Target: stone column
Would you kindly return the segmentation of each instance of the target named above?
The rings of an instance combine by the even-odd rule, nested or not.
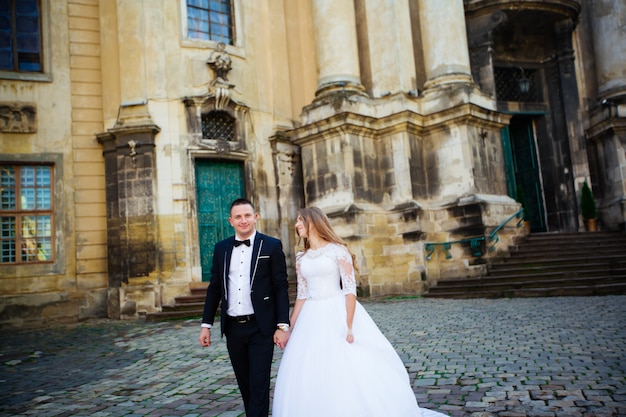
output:
[[[353,0],[313,0],[313,11],[314,33],[319,72],[318,76],[317,97],[336,91],[348,91],[363,93],[364,89],[361,83],[357,40],[354,4]]]
[[[361,25],[364,32],[363,36],[368,40],[365,53],[369,56],[364,60],[364,65],[368,65],[368,70],[363,70],[362,79],[374,97],[380,97],[390,93],[403,92],[417,95],[415,55],[411,33],[411,11],[408,2],[399,2],[395,0],[370,0],[362,2],[363,6],[357,9],[357,15],[366,21],[368,25]]]
[[[592,34],[599,91],[599,99],[619,96],[626,99],[626,73],[624,69],[624,58],[626,54],[626,33],[623,20],[626,15],[626,5],[623,0],[595,0],[590,8]]]
[[[439,85],[454,83],[468,83],[472,82],[463,0],[419,0],[419,9],[423,50],[424,54],[424,63],[427,80],[425,84],[426,89],[432,88]]]
[[[589,155],[594,193],[599,198],[598,206],[601,228],[626,229],[626,162],[624,158],[626,154],[626,145],[623,134],[626,130],[626,73],[624,69],[624,58],[626,54],[626,33],[624,29],[624,17],[626,13],[626,5],[623,0],[597,0],[589,7],[598,90],[597,107],[592,114],[591,125],[587,133],[589,140]]]

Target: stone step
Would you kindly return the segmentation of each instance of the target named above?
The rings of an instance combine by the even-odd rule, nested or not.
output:
[[[566,286],[578,287],[585,285],[593,286],[598,285],[626,283],[626,270],[622,274],[609,276],[600,275],[576,276],[561,273],[545,274],[535,277],[529,276],[510,278],[512,277],[488,277],[470,279],[466,282],[455,280],[454,282],[442,281],[439,282],[434,293],[445,293],[463,291],[470,292],[486,290],[490,291],[494,290],[517,289],[523,288],[568,287]]]
[[[554,252],[540,257],[534,256],[520,256],[502,257],[494,259],[491,263],[490,268],[495,269],[502,267],[509,267],[513,265],[539,266],[556,265],[584,264],[593,263],[608,263],[613,264],[622,262],[626,259],[626,255],[622,253],[592,256],[572,256],[568,253],[564,254]]]
[[[203,293],[204,294],[182,296],[176,297],[175,298],[175,303],[176,305],[181,304],[187,304],[204,303],[206,295]]]
[[[165,304],[162,308],[163,311],[177,311],[175,310],[181,311],[186,310],[184,311],[193,310],[198,310],[202,311],[204,307],[204,300],[201,302],[192,302],[178,303],[172,306],[166,305]]]
[[[587,273],[596,273],[601,272],[608,275],[619,274],[626,270],[626,260],[613,263],[599,262],[577,263],[567,263],[563,264],[547,263],[540,264],[530,263],[498,265],[497,267],[490,267],[489,276],[494,277],[507,277],[534,276],[556,272],[577,275],[581,275]],[[441,281],[446,283],[446,280]]]
[[[556,254],[562,254],[571,257],[592,257],[597,256],[622,255],[626,252],[626,245],[609,245],[589,246],[585,245],[573,246],[564,246],[558,248],[540,247],[535,246],[531,247],[518,247],[510,251],[509,259],[530,258],[548,258]]]
[[[146,321],[151,322],[156,322],[172,320],[179,320],[186,319],[201,318],[203,311],[201,310],[172,310],[168,311],[163,311],[152,313],[148,313],[146,316]]]
[[[481,297],[493,298],[502,297],[524,297],[566,295],[626,294],[626,235],[620,232],[595,232],[593,233],[554,233],[530,234],[524,242],[512,248],[509,255],[492,260],[488,268],[488,274],[483,277],[448,279],[438,281],[435,286],[431,287],[425,297],[456,298]]]
[[[559,287],[525,288],[519,289],[509,288],[505,290],[478,290],[470,292],[464,291],[460,291],[441,294],[434,294],[428,293],[423,296],[430,298],[456,298],[460,299],[473,298],[504,298],[543,297],[566,296],[593,296],[616,295],[626,295],[626,283],[617,283],[615,284],[601,284],[577,286]]]

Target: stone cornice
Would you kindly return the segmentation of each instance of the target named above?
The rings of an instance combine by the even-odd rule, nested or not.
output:
[[[466,103],[440,112],[434,113],[426,117],[424,121],[424,127],[429,129],[435,129],[439,127],[448,127],[452,124],[457,124],[478,125],[483,127],[500,128],[508,124],[511,115],[506,114],[496,111],[487,109],[470,103]]]
[[[410,111],[403,111],[380,118],[365,116],[354,113],[343,113],[335,115],[327,119],[295,129],[289,132],[293,142],[299,145],[313,141],[321,140],[326,137],[341,134],[350,134],[368,137],[374,137],[387,136],[395,133],[406,132],[414,134],[421,134],[423,127],[423,116]]]
[[[154,135],[160,132],[160,127],[155,124],[137,125],[133,124],[128,126],[116,126],[107,130],[116,135],[127,135],[141,133],[149,133]]]
[[[426,129],[430,130],[454,124],[464,124],[489,128],[501,128],[508,124],[511,115],[488,109],[470,103],[467,103],[439,112],[424,116],[408,110],[395,113],[379,118],[348,112],[340,113],[323,120],[300,127],[287,132],[293,143],[300,145],[339,135],[350,134],[373,137],[380,137],[402,132],[407,132],[418,135],[422,134]]]
[[[614,117],[605,119],[594,125],[589,128],[586,133],[587,139],[593,141],[597,141],[601,140],[604,136],[611,135],[619,135],[626,134],[626,118],[616,118]]]
[[[479,13],[491,12],[499,10],[527,10],[547,12],[558,14],[574,19],[578,16],[582,8],[581,0],[527,0],[523,1],[517,0],[464,0],[464,8],[467,16]]]

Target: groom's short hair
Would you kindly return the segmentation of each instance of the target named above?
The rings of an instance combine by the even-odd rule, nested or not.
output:
[[[253,203],[249,200],[245,198],[238,198],[232,202],[230,207],[230,211],[232,211],[232,208],[239,205],[250,205],[252,208],[254,212],[255,210]]]

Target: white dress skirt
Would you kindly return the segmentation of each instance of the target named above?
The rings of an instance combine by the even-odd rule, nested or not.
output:
[[[298,256],[296,265],[298,277],[298,299],[306,299],[282,356],[275,386],[272,413],[274,417],[444,417],[444,414],[419,408],[405,366],[393,347],[374,322],[361,304],[357,302],[352,326],[354,338],[352,345],[346,341],[347,330],[346,319],[346,294],[356,292],[356,283],[349,253],[343,245],[329,244],[318,250],[309,250]]]

